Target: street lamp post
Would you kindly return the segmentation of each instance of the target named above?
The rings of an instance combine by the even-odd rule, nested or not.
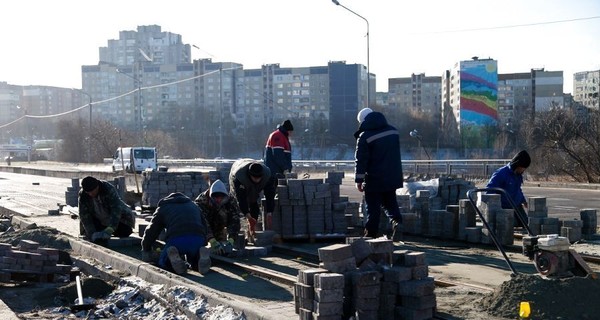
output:
[[[422,144],[422,138],[421,136],[416,129],[415,129],[410,132],[410,135],[412,138],[416,138],[418,141],[420,151],[421,149],[424,150],[428,158],[428,160],[431,160],[431,158],[427,150]]]
[[[92,149],[91,145],[92,135],[92,99],[91,95],[84,91],[80,89],[75,89],[77,90],[88,97],[89,101],[88,103],[89,111],[89,120],[88,141],[88,163],[91,163],[91,157]]]
[[[343,8],[364,20],[366,22],[367,28],[366,38],[367,40],[367,100],[366,107],[369,107],[370,103],[370,69],[369,64],[370,66],[369,47],[369,24],[368,20],[364,17],[343,5],[337,0],[331,0],[334,4]]]

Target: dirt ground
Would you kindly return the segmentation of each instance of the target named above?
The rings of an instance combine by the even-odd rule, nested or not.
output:
[[[529,302],[532,310],[531,319],[594,319],[600,312],[600,304],[590,302],[590,298],[595,297],[600,290],[600,281],[587,278],[544,279],[534,274],[520,274],[502,283],[494,292],[484,288],[457,286],[436,288],[437,309],[440,315],[447,319],[484,319],[497,320],[518,318],[519,304],[523,301]],[[140,284],[132,285],[136,280],[130,280],[113,283],[82,275],[84,296],[97,306],[96,311],[73,313],[69,307],[76,303],[77,294],[75,284],[66,278],[56,283],[41,283],[3,284],[0,288],[0,298],[23,319],[60,319],[73,316],[94,319],[115,317],[133,319],[166,319],[185,318],[182,312],[178,313],[160,303],[162,301],[140,294]],[[21,230],[0,234],[0,242],[16,245],[22,239],[34,240],[45,246],[68,250],[68,243],[59,232],[51,228],[40,228],[29,230]],[[206,301],[183,288],[175,288],[167,292],[156,293],[156,297],[172,296],[172,300],[195,301],[196,305],[192,312],[203,314],[203,319],[243,319],[242,315],[237,315],[230,309],[220,306],[216,309],[208,307]],[[436,249],[436,255],[451,254],[473,255],[482,254],[480,249],[461,249],[458,253],[455,247],[442,247]],[[470,282],[470,278],[459,276],[452,280]]]

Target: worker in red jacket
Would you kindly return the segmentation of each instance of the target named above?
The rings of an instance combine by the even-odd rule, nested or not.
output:
[[[279,177],[283,177],[285,171],[291,172],[292,168],[291,147],[289,139],[290,134],[294,129],[290,120],[285,120],[282,124],[278,125],[278,128],[270,134],[267,140],[264,155],[264,164],[270,169],[272,177],[276,180]]]

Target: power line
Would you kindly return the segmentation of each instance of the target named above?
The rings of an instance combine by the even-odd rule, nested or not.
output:
[[[468,32],[481,31],[492,30],[505,29],[545,25],[564,23],[571,22],[599,19],[600,16],[593,16],[591,17],[577,18],[571,19],[551,21],[541,22],[522,24],[501,26],[488,27],[476,28],[465,29],[451,30],[435,31],[418,33],[409,33],[412,35],[441,34],[448,33],[455,33]]]

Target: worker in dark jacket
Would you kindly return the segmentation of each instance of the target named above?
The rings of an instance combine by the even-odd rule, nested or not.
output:
[[[285,120],[282,124],[278,125],[277,129],[270,134],[267,140],[264,155],[264,164],[270,169],[273,179],[284,176],[285,171],[291,172],[292,168],[291,145],[289,139],[290,134],[294,129],[290,120]]]
[[[261,192],[263,192],[266,200],[265,207],[265,224],[267,229],[271,228],[272,213],[274,209],[275,185],[272,180],[270,169],[265,165],[252,159],[241,159],[234,162],[231,169],[229,179],[230,192],[234,195],[239,205],[242,214],[248,219],[250,236],[254,235],[256,223],[260,213],[259,201],[261,200]]]
[[[201,193],[194,201],[199,206],[209,225],[207,237],[212,252],[220,255],[229,254],[235,246],[240,228],[240,210],[236,199],[228,192],[224,183],[220,180],[216,180],[211,184],[210,188]]]
[[[179,192],[172,193],[159,201],[150,224],[145,230],[142,242],[142,261],[152,261],[151,253],[153,244],[164,229],[166,233],[165,244],[158,261],[158,266],[178,274],[187,273],[188,263],[202,274],[208,272],[211,265],[209,250],[206,246],[207,225],[199,207],[187,196]]]
[[[121,237],[128,237],[133,231],[135,224],[135,214],[126,203],[121,200],[116,189],[111,183],[88,176],[81,180],[82,189],[79,192],[78,203],[81,233],[89,240],[96,243],[105,242],[112,236]]]
[[[500,188],[504,190],[516,206],[515,219],[515,225],[523,228],[523,224],[516,215],[520,215],[524,222],[527,222],[527,216],[526,212],[528,205],[525,197],[522,191],[521,187],[523,183],[523,174],[531,163],[531,158],[527,151],[523,150],[514,156],[508,164],[500,168],[493,173],[486,187],[489,188]],[[501,194],[501,206],[505,209],[513,209],[508,199],[505,194]]]
[[[391,223],[393,228],[392,241],[399,241],[401,237],[401,223],[402,219],[396,198],[396,189],[401,188],[403,184],[400,149],[399,134],[396,128],[388,124],[384,115],[378,112],[374,112],[369,108],[364,108],[358,114],[357,119],[360,123],[358,131],[354,135],[357,140],[355,156],[355,182],[358,190],[364,193],[366,208],[365,237],[378,237],[379,220],[382,205]]]

